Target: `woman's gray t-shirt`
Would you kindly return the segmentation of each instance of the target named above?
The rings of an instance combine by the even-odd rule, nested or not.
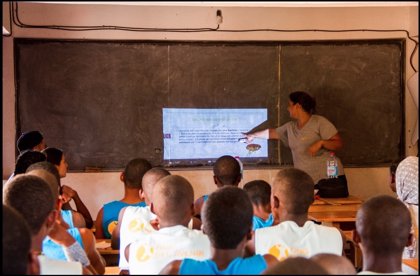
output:
[[[281,140],[285,145],[291,148],[293,159],[294,167],[302,170],[308,173],[313,178],[315,185],[319,180],[327,178],[327,159],[328,161],[330,151],[324,148],[320,149],[315,156],[312,157],[308,152],[308,148],[317,141],[322,140],[328,140],[338,132],[334,125],[324,117],[319,115],[312,115],[311,117],[301,130],[297,126],[297,121],[291,121],[277,128],[276,131],[278,133]],[[344,175],[343,166],[340,159],[336,156],[338,163],[338,175]]]

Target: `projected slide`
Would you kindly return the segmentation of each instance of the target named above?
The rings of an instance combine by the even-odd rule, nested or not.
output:
[[[254,109],[204,109],[182,108],[163,108],[164,161],[204,159],[216,159],[223,155],[239,156],[241,158],[268,158],[267,139],[255,139],[251,145],[238,140],[244,137],[242,133],[254,128],[267,120],[267,109],[262,108]]]

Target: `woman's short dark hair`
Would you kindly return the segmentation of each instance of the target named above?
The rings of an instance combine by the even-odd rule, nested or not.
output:
[[[302,91],[294,91],[296,92],[292,92],[289,96],[290,101],[291,101],[295,104],[299,103],[306,112],[310,114],[314,114],[316,110],[315,111],[316,106],[316,102],[314,98],[307,93]]]

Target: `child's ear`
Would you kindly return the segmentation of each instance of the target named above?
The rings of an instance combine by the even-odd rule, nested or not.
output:
[[[251,228],[250,230],[247,234],[246,236],[247,240],[251,240],[253,236],[253,231]]]
[[[152,213],[156,213],[154,211],[154,206],[152,201],[150,204],[150,210]]]
[[[361,243],[361,239],[359,234],[355,229],[352,234],[352,238],[355,243],[357,244]]]
[[[273,194],[271,205],[272,205],[272,209],[276,208],[277,210],[280,206],[280,201],[278,197],[274,195]]]
[[[413,233],[410,233],[408,237],[408,239],[406,245],[406,246],[410,246],[413,245],[414,236]]]
[[[28,254],[28,262],[27,271],[28,275],[40,275],[40,265],[38,257],[38,255],[41,253],[33,250],[29,250],[31,251]]]
[[[123,171],[120,175],[120,180],[123,182],[125,182],[125,175]]]
[[[195,213],[194,204],[195,203],[192,203],[190,208],[191,210],[191,217],[193,217]]]

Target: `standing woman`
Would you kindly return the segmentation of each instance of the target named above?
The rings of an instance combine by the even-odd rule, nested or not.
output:
[[[327,161],[330,157],[330,153],[341,149],[343,145],[340,135],[334,125],[324,117],[319,115],[314,115],[316,103],[314,99],[307,92],[297,91],[289,94],[288,110],[292,120],[277,128],[267,129],[251,133],[244,133],[249,144],[254,138],[279,139],[287,146],[291,148],[293,159],[294,167],[302,170],[309,174],[316,184],[314,188],[319,190],[318,194],[322,197],[348,197],[348,192],[347,181],[344,173],[343,166],[340,159],[336,157],[338,168],[338,178],[327,178]]]
[[[86,227],[90,229],[93,227],[93,221],[88,209],[87,208],[80,198],[77,192],[70,187],[66,185],[62,185],[60,193],[61,193],[64,200],[62,208],[64,210],[72,210],[72,209],[69,203],[70,200],[73,199],[76,206],[77,211],[82,215],[85,221]],[[59,172],[60,178],[65,178],[68,168],[68,164],[65,158],[63,151],[57,148],[48,147],[42,151],[47,157],[47,161],[50,162],[56,166]]]

